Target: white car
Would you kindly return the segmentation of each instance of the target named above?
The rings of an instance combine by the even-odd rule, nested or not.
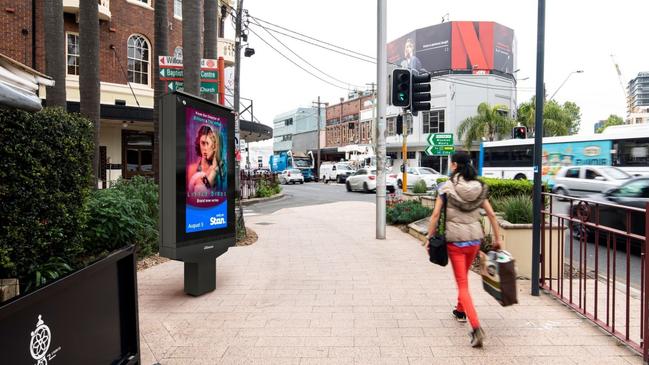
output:
[[[553,182],[552,191],[557,194],[571,196],[586,196],[598,193],[603,193],[609,190],[620,186],[634,177],[619,168],[608,166],[594,166],[570,166],[562,168],[557,174]]]
[[[407,183],[408,187],[413,187],[418,181],[423,180],[426,184],[427,189],[430,190],[437,188],[437,179],[443,177],[440,173],[433,169],[428,167],[407,167]],[[401,172],[398,176],[397,184],[398,188],[402,189],[403,185],[402,178],[403,174]]]
[[[347,191],[362,191],[366,192],[375,191],[376,189],[377,178],[375,169],[362,168],[357,171],[351,176],[347,178],[346,185]],[[397,175],[387,172],[386,179],[386,188],[388,192],[393,193],[396,189],[396,181]]]
[[[297,183],[303,184],[304,182],[304,178],[300,170],[298,169],[288,169],[281,172],[278,177],[280,184],[284,184]]]
[[[349,176],[354,174],[356,172],[346,163],[323,163],[320,167],[319,176],[320,180],[326,183],[334,180],[339,183],[344,183]]]

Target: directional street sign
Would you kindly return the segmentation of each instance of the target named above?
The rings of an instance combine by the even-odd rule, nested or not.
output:
[[[455,151],[455,147],[453,146],[428,146],[426,150],[426,154],[430,156],[448,156],[452,155]]]
[[[182,59],[179,59],[172,56],[159,56],[159,63],[160,67],[183,67],[183,63]],[[205,69],[218,70],[218,61],[215,59],[201,59],[201,69]]]
[[[434,134],[429,134],[428,139],[428,144],[432,146],[453,146],[454,144],[454,138],[452,133],[432,133]]]
[[[217,82],[201,82],[200,93],[205,94],[217,94]],[[184,86],[184,82],[180,81],[169,81],[167,86],[169,91],[183,90]]]
[[[184,76],[184,70],[181,68],[160,68],[160,80],[165,81],[182,81]],[[214,70],[201,70],[200,77],[202,82],[210,82],[217,81],[218,77],[218,71]]]

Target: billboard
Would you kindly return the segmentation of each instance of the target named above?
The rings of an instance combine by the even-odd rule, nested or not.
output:
[[[561,168],[565,166],[582,165],[597,165],[610,166],[612,163],[611,156],[612,142],[609,140],[600,140],[602,141],[574,142],[543,144],[542,159],[542,177],[544,182],[548,182],[551,187],[554,181],[554,177]]]
[[[456,72],[489,73],[495,71],[508,74],[512,74],[514,70],[514,33],[512,29],[493,22],[478,22],[464,21],[460,22],[449,22],[415,30],[387,44],[388,62],[400,67],[436,74],[443,74]]]
[[[185,129],[186,133],[185,150],[185,170],[186,178],[185,191],[186,195],[185,204],[185,232],[187,233],[227,228],[227,206],[233,202],[228,202],[227,195],[228,183],[227,179],[228,163],[228,145],[227,141],[228,121],[222,117],[188,107],[185,111]]]
[[[234,117],[231,109],[182,92],[174,92],[163,97],[161,105],[160,151],[161,221],[161,239],[160,250],[162,256],[184,261],[194,262],[208,256],[219,256],[235,243],[234,184]]]

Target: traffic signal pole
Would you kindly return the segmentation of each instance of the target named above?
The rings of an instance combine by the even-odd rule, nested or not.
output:
[[[387,95],[387,51],[386,47],[387,29],[387,0],[377,0],[377,75],[378,91],[377,98],[378,110],[376,124],[376,140],[377,146],[376,150],[377,170],[376,205],[376,239],[386,239],[386,184],[385,161],[386,150],[385,139],[385,122]]]

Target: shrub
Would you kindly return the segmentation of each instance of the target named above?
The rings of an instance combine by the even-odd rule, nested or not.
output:
[[[259,185],[256,193],[256,197],[261,198],[271,197],[272,196],[281,193],[281,188],[277,181],[272,181],[265,179],[259,180]]]
[[[518,195],[514,196],[506,197],[498,199],[494,199],[493,205],[495,206],[494,210],[504,213],[504,219],[513,224],[531,224],[533,220],[533,206],[531,197],[528,195]]]
[[[85,232],[84,243],[85,260],[93,260],[107,253],[131,244],[136,245],[137,254],[140,259],[157,251],[158,245],[158,221],[149,215],[149,208],[144,200],[136,196],[130,195],[123,190],[136,189],[135,187],[127,188],[113,188],[95,191],[88,201],[87,208],[89,218]]]
[[[427,187],[425,181],[421,180],[420,180],[414,185],[413,190],[413,192],[416,194],[423,194],[427,193]]]
[[[405,202],[398,203],[386,210],[386,219],[389,224],[408,224],[431,215],[432,210],[423,206],[418,201],[403,201]]]
[[[504,197],[519,195],[526,195],[531,196],[533,192],[533,182],[526,180],[515,180],[479,177],[481,178],[478,179],[488,186],[490,199],[498,199]],[[438,178],[436,183],[441,184],[449,179],[445,177],[443,178]]]
[[[32,271],[45,266],[53,256],[58,258],[58,265],[48,265],[46,271],[62,273],[67,270],[64,265],[73,266],[81,249],[83,225],[86,220],[84,204],[91,189],[92,160],[94,151],[93,128],[89,121],[77,114],[69,114],[58,108],[47,108],[37,114],[17,110],[0,108],[0,208],[0,278],[19,278],[23,291],[30,280],[37,284]]]
[[[147,213],[154,221],[158,222],[159,218],[159,191],[158,186],[153,179],[140,176],[136,176],[128,180],[120,178],[113,186],[113,188],[124,192],[129,198],[136,199],[143,201],[147,207]]]

